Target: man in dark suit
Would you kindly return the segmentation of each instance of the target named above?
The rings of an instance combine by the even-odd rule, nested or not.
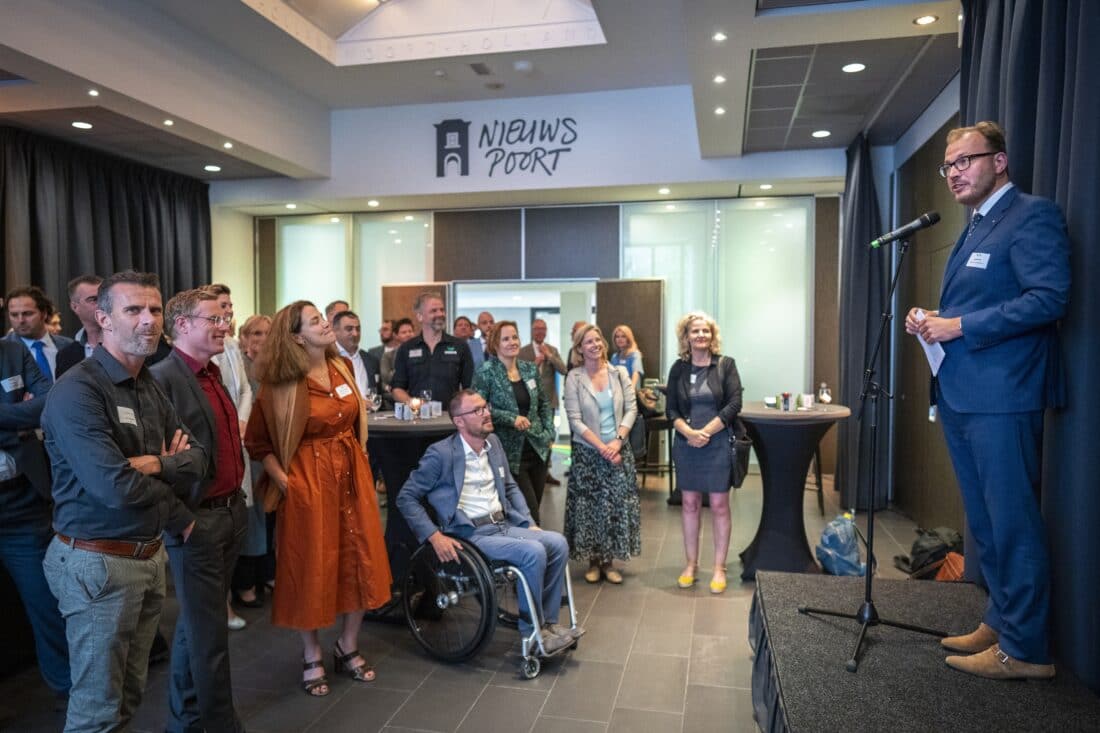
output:
[[[381,343],[367,350],[368,353],[381,365],[384,354],[394,351],[399,345],[395,338],[396,334],[396,323],[391,319],[384,319],[379,327],[378,331]]]
[[[42,563],[53,533],[50,526],[51,515],[49,462],[43,444],[37,433],[50,384],[36,364],[30,352],[18,343],[0,339],[0,489],[0,558],[16,585],[33,632],[40,671],[48,686],[59,696],[67,696],[71,683],[65,624],[45,578]]]
[[[15,288],[8,292],[5,301],[12,330],[5,338],[23,344],[31,353],[37,365],[42,372],[52,383],[57,377],[57,354],[72,343],[72,339],[59,335],[50,335],[47,328],[47,321],[54,308],[49,299],[41,289],[35,286],[24,286]]]
[[[173,644],[169,696],[169,733],[197,730],[233,733],[244,730],[233,708],[229,658],[226,602],[232,573],[243,541],[247,522],[245,502],[240,488],[245,471],[237,412],[211,358],[223,351],[229,323],[216,294],[198,288],[176,294],[166,305],[165,322],[173,337],[174,351],[150,370],[197,441],[208,448],[212,459],[204,477],[193,484],[185,502],[195,515],[196,527],[186,543],[169,535],[165,538],[180,608]]]
[[[521,570],[530,585],[534,601],[539,606],[544,625],[541,630],[543,646],[549,653],[571,644],[585,632],[578,627],[570,629],[557,625],[564,574],[567,570],[568,546],[561,534],[543,530],[532,522],[525,500],[508,467],[507,456],[494,432],[490,409],[481,395],[470,389],[462,389],[451,399],[448,409],[458,433],[431,445],[397,496],[397,505],[420,542],[429,541],[441,561],[455,561],[458,544],[449,534],[460,536],[477,546],[489,558],[509,561]],[[535,630],[528,617],[525,594],[519,593],[521,612],[520,631],[526,638]],[[440,523],[433,522],[422,503],[425,499],[432,507]]]
[[[973,209],[973,218],[953,250],[945,270],[938,311],[909,310],[905,329],[931,343],[941,343],[946,354],[933,385],[933,395],[963,497],[970,535],[977,550],[977,559],[990,595],[983,621],[973,633],[944,639],[943,647],[972,656],[948,656],[947,663],[955,669],[993,679],[1050,678],[1056,672],[1048,654],[1049,572],[1045,533],[1038,501],[1044,409],[1065,404],[1056,321],[1065,314],[1070,286],[1069,246],[1064,219],[1054,202],[1019,192],[1010,182],[1004,132],[991,121],[950,131],[941,171],[957,201]]]
[[[368,391],[381,393],[382,389],[379,364],[370,353],[359,348],[361,337],[361,323],[357,315],[348,309],[334,314],[332,321],[332,326],[336,336],[339,353],[351,361],[354,369],[355,379],[361,393],[365,395]]]
[[[473,361],[473,370],[476,372],[481,365],[489,357],[487,349],[489,336],[495,322],[493,315],[485,310],[478,314],[477,322],[478,328],[478,335],[467,339]]]

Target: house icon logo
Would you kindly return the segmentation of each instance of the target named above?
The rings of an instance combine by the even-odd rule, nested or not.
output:
[[[437,167],[437,177],[445,177],[449,170],[454,170],[457,165],[458,174],[466,177],[469,173],[469,127],[472,122],[459,119],[450,119],[434,125],[436,129]]]

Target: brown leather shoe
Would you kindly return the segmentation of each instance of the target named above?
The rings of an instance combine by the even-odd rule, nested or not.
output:
[[[976,630],[968,634],[943,638],[940,642],[942,647],[952,651],[971,654],[984,651],[998,642],[998,633],[982,621]]]
[[[993,645],[984,651],[970,656],[948,656],[945,661],[952,668],[984,678],[999,680],[1020,679],[1052,679],[1055,675],[1055,668],[1053,664],[1033,664],[1014,659],[1003,652],[998,645]]]
[[[557,486],[561,486],[561,481],[552,475],[548,473],[545,481],[546,485]]]

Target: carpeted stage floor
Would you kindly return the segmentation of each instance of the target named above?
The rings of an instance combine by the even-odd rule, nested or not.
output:
[[[869,629],[857,673],[846,672],[845,664],[852,652],[860,626],[853,620],[798,614],[799,604],[856,613],[863,598],[864,579],[766,572],[757,575],[757,593],[750,627],[757,642],[769,645],[773,674],[777,674],[780,702],[771,708],[780,714],[770,729],[824,733],[828,731],[1061,731],[1100,731],[1100,699],[1062,669],[1052,682],[994,682],[966,675],[946,667],[938,638],[882,626]],[[985,593],[971,584],[875,579],[874,602],[881,617],[958,634],[970,631],[979,621],[985,605]],[[758,697],[759,669],[753,668],[754,704]],[[758,646],[759,664],[769,658]],[[757,718],[764,730],[769,730],[768,720]]]

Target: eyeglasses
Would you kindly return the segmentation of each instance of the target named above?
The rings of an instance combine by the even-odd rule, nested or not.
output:
[[[490,406],[487,404],[483,404],[473,409],[466,411],[452,414],[452,417],[458,417],[470,414],[474,414],[478,416],[484,416],[487,412],[491,412]]]
[[[217,328],[224,328],[228,327],[232,319],[227,317],[219,316],[186,315],[185,318],[194,319],[199,319],[208,321]]]
[[[957,171],[961,172],[969,168],[971,163],[972,159],[987,156],[998,154],[996,150],[995,151],[987,152],[958,156],[955,160],[946,162],[938,167],[938,172],[941,177],[946,178],[949,170],[953,168]]]

